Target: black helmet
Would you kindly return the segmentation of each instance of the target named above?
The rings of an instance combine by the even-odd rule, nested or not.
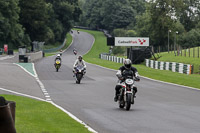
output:
[[[78,57],[79,62],[80,61],[82,61],[82,56],[80,54]]]
[[[130,59],[125,59],[124,62],[124,66],[126,69],[130,69],[131,68],[131,64],[132,64]]]

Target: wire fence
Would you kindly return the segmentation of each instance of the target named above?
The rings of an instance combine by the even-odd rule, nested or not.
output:
[[[200,46],[196,47],[191,47],[193,48],[189,47],[181,47],[180,45],[176,47],[175,47],[172,45],[171,44],[168,51],[168,47],[162,46],[152,46],[152,51],[155,53],[167,52],[172,53],[176,56],[182,56],[187,57],[200,58]]]

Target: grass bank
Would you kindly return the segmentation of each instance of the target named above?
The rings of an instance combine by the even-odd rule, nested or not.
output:
[[[77,122],[70,117],[62,111],[51,104],[46,102],[35,100],[28,98],[19,96],[7,95],[0,95],[3,96],[7,100],[16,102],[16,107],[15,126],[18,133],[89,133],[89,131],[81,124]]]
[[[177,84],[193,87],[198,88],[200,88],[200,84],[199,83],[200,79],[200,75],[194,75],[196,74],[190,75],[182,74],[169,71],[165,70],[158,70],[146,67],[144,64],[139,64],[141,65],[134,65],[138,70],[140,75],[154,79]],[[83,56],[85,61],[102,66],[113,69],[117,69],[116,70],[123,64],[117,63],[115,63],[110,61],[99,59],[99,54],[102,53],[108,53],[109,48],[106,44],[106,38],[102,32],[96,31],[85,30],[79,29],[81,31],[87,32],[94,36],[95,40],[95,42],[90,52]],[[168,60],[170,61],[174,61],[179,62],[176,57],[170,57],[175,60]],[[160,59],[160,60],[165,56],[164,53]],[[115,75],[113,75],[113,78],[115,78]]]
[[[197,57],[198,49],[199,48],[195,48],[196,57],[191,56],[193,55],[193,51],[190,52],[190,56],[191,55],[189,58],[188,54],[189,56],[189,52],[187,51],[184,51],[183,49],[182,53],[182,57],[181,54],[178,56],[174,56],[176,55],[172,52],[173,53],[169,52],[170,53],[166,52],[163,52],[159,54],[162,57],[157,60],[162,61],[169,62],[167,61],[173,62],[177,62],[187,64],[192,64],[194,69],[194,71],[192,72],[197,73],[199,72],[200,60],[200,58]],[[186,52],[186,57],[184,56],[185,52]]]

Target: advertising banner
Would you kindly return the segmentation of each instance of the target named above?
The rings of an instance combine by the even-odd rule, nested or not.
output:
[[[115,37],[115,46],[149,46],[149,37]]]

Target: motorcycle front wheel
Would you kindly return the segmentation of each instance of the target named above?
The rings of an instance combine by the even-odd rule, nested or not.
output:
[[[125,107],[127,111],[130,110],[131,104],[131,100],[132,94],[130,93],[129,92],[126,96],[126,100]]]
[[[58,72],[59,68],[58,64],[57,66],[56,64],[56,72]]]
[[[76,83],[79,84],[80,84],[80,82],[82,78],[83,75],[81,74],[77,74],[77,78]]]

